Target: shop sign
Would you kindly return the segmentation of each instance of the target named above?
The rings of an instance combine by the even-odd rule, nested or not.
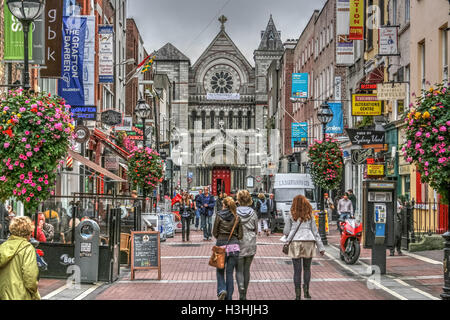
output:
[[[122,123],[122,113],[119,112],[114,110],[107,110],[103,112],[102,111],[101,118],[102,123],[107,125],[112,126],[118,125]]]
[[[406,84],[404,83],[380,83],[377,87],[377,96],[378,100],[386,100],[390,101],[397,100],[405,100],[406,98]]]
[[[350,21],[349,40],[364,40],[364,0],[350,0]]]
[[[370,176],[384,176],[384,165],[367,165],[367,175]]]
[[[353,145],[362,145],[360,146],[369,145],[383,145],[385,142],[385,132],[383,131],[377,131],[358,129],[346,129],[347,134],[350,140]]]
[[[79,126],[75,128],[76,139],[74,140],[78,143],[82,144],[88,141],[90,136],[90,131],[87,127],[83,126]]]
[[[410,175],[410,165],[403,165],[399,167],[399,175]]]
[[[379,50],[378,55],[383,56],[387,56],[398,55],[398,26],[383,26],[379,28]]]
[[[378,116],[382,114],[382,102],[378,100],[377,94],[353,94],[352,97],[352,116]]]

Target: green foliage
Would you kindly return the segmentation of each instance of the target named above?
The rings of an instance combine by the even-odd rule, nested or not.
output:
[[[421,175],[421,179],[423,183],[427,183],[434,189],[441,194],[447,204],[448,191],[450,186],[450,97],[448,84],[437,84],[435,88],[431,88],[425,91],[418,97],[415,105],[405,117],[405,121],[408,125],[405,129],[406,142],[402,149],[403,155],[407,162],[416,165],[418,171]]]
[[[2,96],[0,102],[0,152],[1,156],[0,169],[0,200],[4,201],[12,197],[22,202],[28,214],[35,210],[41,202],[49,198],[53,192],[56,183],[57,169],[67,152],[70,142],[74,137],[70,106],[66,105],[63,99],[40,93],[32,94],[19,89]]]

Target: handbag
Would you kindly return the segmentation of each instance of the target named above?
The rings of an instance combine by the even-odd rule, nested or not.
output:
[[[301,223],[302,222],[300,222],[297,228],[290,241],[287,243],[283,245],[282,252],[287,255],[288,255],[289,251],[289,247],[295,235],[298,231],[300,227]]]
[[[213,246],[212,250],[212,254],[209,261],[209,265],[218,269],[224,269],[225,267],[226,248],[225,248],[218,246]],[[233,233],[238,222],[238,218],[236,218],[236,220],[234,224],[231,232],[228,239],[227,243],[225,247],[229,245],[228,244],[231,239]]]

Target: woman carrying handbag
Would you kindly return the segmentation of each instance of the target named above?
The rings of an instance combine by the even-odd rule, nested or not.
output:
[[[225,249],[225,263],[223,269],[216,268],[217,284],[217,295],[219,300],[232,300],[232,297],[234,289],[234,283],[233,274],[238,262],[239,254],[240,251],[239,242],[243,237],[243,229],[241,221],[237,214],[237,209],[235,201],[230,197],[228,197],[223,200],[222,210],[218,212],[214,222],[213,235],[217,240],[216,247],[221,247]]]
[[[283,232],[289,242],[283,247],[283,252],[292,258],[294,269],[294,280],[296,300],[301,300],[301,277],[303,268],[303,278],[304,282],[303,286],[304,298],[311,299],[309,292],[309,287],[311,276],[311,269],[312,259],[315,253],[315,247],[317,247],[322,257],[325,253],[325,248],[321,240],[312,212],[312,208],[306,197],[300,195],[294,198],[291,208],[291,215],[286,224]]]
[[[180,211],[182,226],[182,242],[186,242],[185,241],[189,242],[190,231],[191,217],[193,213],[192,202],[190,198],[190,196],[186,191],[183,195],[180,205]]]

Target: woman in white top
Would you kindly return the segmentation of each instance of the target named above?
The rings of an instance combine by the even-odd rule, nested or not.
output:
[[[292,259],[294,268],[294,281],[296,296],[296,300],[301,300],[301,284],[302,268],[304,273],[303,276],[304,282],[303,286],[304,296],[307,299],[311,299],[309,292],[309,285],[311,277],[311,266],[315,251],[316,245],[322,257],[325,252],[325,248],[321,240],[312,212],[312,208],[306,197],[299,195],[293,199],[291,210],[291,216],[285,225],[284,233],[288,241],[292,241],[289,246],[289,255]]]

